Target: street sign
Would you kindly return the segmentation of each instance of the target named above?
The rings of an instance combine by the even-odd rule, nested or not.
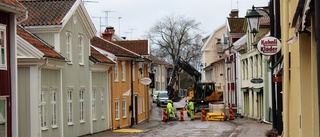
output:
[[[140,83],[144,85],[149,85],[152,81],[150,78],[146,77],[142,78],[141,77]]]
[[[263,38],[258,42],[257,47],[258,51],[263,54],[269,56],[274,55],[280,51],[281,47],[282,46],[280,41],[277,38],[269,36]]]
[[[253,78],[252,80],[251,78],[251,83],[258,84],[263,83],[263,79],[259,78]]]

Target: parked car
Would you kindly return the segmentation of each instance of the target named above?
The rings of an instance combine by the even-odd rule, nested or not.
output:
[[[152,94],[152,99],[153,103],[156,103],[157,102],[157,98],[158,94],[159,91],[154,91],[153,96]]]
[[[168,96],[168,92],[166,91],[159,91],[158,94],[157,99],[156,103],[157,101],[157,106],[160,107],[166,106],[168,102],[169,98]]]

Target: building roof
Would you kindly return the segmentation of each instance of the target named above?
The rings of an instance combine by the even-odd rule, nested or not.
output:
[[[20,3],[24,5],[27,9],[29,14],[27,20],[21,23],[21,25],[26,26],[35,26],[56,25],[61,25],[62,21],[73,5],[76,1],[77,0],[19,0]]]
[[[92,46],[90,46],[91,54],[90,60],[91,59],[92,59],[96,62],[111,64],[116,64],[111,60],[107,57],[108,56],[102,54]]]
[[[44,55],[43,57],[53,58],[56,59],[65,60],[65,58],[60,54],[56,51],[54,49],[52,46],[46,43],[38,37],[32,34],[26,30],[24,29],[20,26],[18,26],[17,29],[17,33],[18,35],[29,43],[43,53]]]
[[[141,56],[140,55],[129,50],[116,44],[98,37],[93,37],[90,41],[91,45],[92,45],[106,51],[111,53],[115,55],[115,56],[128,57],[132,57],[136,58]]]
[[[165,61],[161,60],[157,57],[152,55],[150,55],[150,59],[151,59],[153,63],[167,65],[168,65],[170,64]]]
[[[15,0],[0,0],[0,9],[6,8],[17,11],[24,11],[22,12],[26,11],[26,8],[20,3]]]
[[[227,18],[230,29],[230,33],[245,33],[246,31],[247,25],[244,25],[247,23],[245,18]]]
[[[114,43],[123,47],[132,51],[141,55],[149,55],[148,50],[148,40],[123,40],[121,41],[111,41]]]

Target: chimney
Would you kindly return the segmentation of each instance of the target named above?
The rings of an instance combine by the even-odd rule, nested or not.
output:
[[[239,13],[238,9],[232,9],[230,15],[229,13],[230,18],[238,18],[238,13]]]
[[[107,27],[104,32],[103,32],[101,37],[106,40],[111,41],[112,41],[112,38],[115,32],[115,31],[114,27]]]

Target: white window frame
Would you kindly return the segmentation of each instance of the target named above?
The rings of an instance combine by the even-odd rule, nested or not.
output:
[[[126,63],[125,61],[122,61],[122,81],[126,81],[126,65],[125,67]]]
[[[57,120],[58,122],[57,117],[58,116],[57,113],[58,115],[57,109],[58,111],[57,106],[57,92],[56,90],[52,90],[51,97],[51,104],[52,108],[51,117],[51,126],[52,128],[56,128],[58,127]]]
[[[72,35],[71,32],[67,32],[66,35],[66,56],[71,62],[67,62],[70,64],[72,64]]]
[[[85,102],[84,97],[85,91],[82,87],[79,92],[79,102],[80,110],[79,108],[80,112],[80,123],[85,123],[85,111],[84,108],[85,110],[84,106],[85,108],[84,104],[84,100]]]
[[[68,106],[67,115],[67,123],[68,125],[72,125],[74,124],[73,121],[73,90],[71,89],[67,89],[67,108]]]
[[[46,90],[42,90],[41,92],[40,99],[40,122],[41,130],[48,130],[47,123],[47,112],[46,108],[47,109],[46,94]]]
[[[83,56],[84,52],[83,50],[84,46],[83,43],[84,45],[84,39],[83,35],[79,34],[78,39],[78,53],[79,51],[78,55],[79,63],[80,65],[84,65],[84,54]]]
[[[101,99],[100,97],[101,105],[101,119],[105,119],[104,105],[104,90],[102,87],[101,92]]]
[[[114,68],[115,66],[114,73],[114,81],[116,81],[117,83],[118,79],[118,63],[117,61],[115,65]]]
[[[6,33],[6,25],[2,24],[0,24],[0,70],[7,70],[7,48]]]
[[[119,99],[116,99],[115,102],[115,120],[119,120],[120,119],[119,116]]]
[[[96,119],[96,91],[95,87],[92,91],[92,120],[95,121]]]
[[[127,117],[126,114],[126,100],[124,97],[122,100],[122,118],[126,118]]]

